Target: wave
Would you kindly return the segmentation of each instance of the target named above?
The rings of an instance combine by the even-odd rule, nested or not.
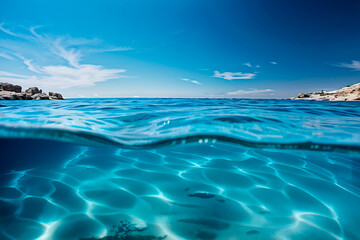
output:
[[[359,151],[360,143],[360,103],[348,102],[297,102],[281,100],[209,99],[72,99],[65,101],[34,101],[5,101],[0,106],[0,138],[36,138],[54,140],[87,145],[108,146],[124,148],[152,148],[198,142],[205,144],[210,144],[214,141],[230,143],[255,148],[300,149],[319,151]]]
[[[85,131],[70,129],[35,127],[17,127],[0,125],[0,137],[5,138],[14,138],[37,139],[53,140],[81,145],[104,147],[111,147],[131,149],[149,149],[170,146],[174,146],[188,144],[207,144],[226,143],[251,148],[261,148],[274,149],[297,150],[322,151],[330,152],[334,151],[345,152],[354,152],[360,155],[360,145],[335,143],[324,143],[312,141],[294,141],[290,142],[268,141],[255,141],[241,138],[234,136],[218,133],[202,133],[182,135],[143,138],[127,137],[117,137]]]

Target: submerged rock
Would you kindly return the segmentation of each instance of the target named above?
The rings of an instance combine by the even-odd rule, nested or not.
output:
[[[360,101],[360,83],[356,83],[358,84],[350,85],[348,86],[338,90],[332,91],[326,91],[307,93],[301,93],[299,94],[295,97],[290,98],[290,100],[307,100],[328,101]]]
[[[223,203],[224,201],[225,203],[225,199],[222,197],[218,195],[210,193],[204,192],[194,192],[196,193],[191,193],[186,196],[190,197],[194,197],[204,199],[209,199],[213,198],[218,201]]]
[[[27,89],[23,92],[21,92],[22,88],[21,86],[8,83],[1,83],[0,81],[0,100],[51,100],[49,99],[64,100],[63,96],[59,93],[49,92],[49,96],[48,94],[42,92],[42,90],[37,87],[32,87]]]
[[[120,224],[113,225],[112,227],[113,228],[108,231],[111,235],[97,238],[93,237],[89,238],[80,238],[80,240],[163,240],[167,238],[167,235],[161,236],[149,235],[145,233],[147,229],[147,227],[140,227],[126,220],[122,221],[120,221]]]
[[[199,219],[192,218],[188,218],[186,219],[182,219],[176,220],[179,222],[191,224],[201,225],[207,227],[211,229],[222,230],[224,230],[230,228],[230,224],[226,222],[211,219],[203,218],[197,218]]]
[[[251,231],[247,231],[246,234],[247,235],[252,235],[259,234],[261,233],[257,230],[249,230]]]

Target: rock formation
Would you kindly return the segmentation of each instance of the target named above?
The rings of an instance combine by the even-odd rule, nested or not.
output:
[[[333,91],[326,91],[307,93],[300,93],[298,96],[290,98],[290,100],[308,100],[329,101],[360,101],[360,83],[358,83],[353,85],[345,87],[341,89]]]
[[[9,83],[4,83],[0,82],[0,100],[49,100],[56,99],[60,100],[64,99],[60,93],[49,92],[49,96],[48,94],[42,92],[42,90],[36,87],[32,87],[27,89],[23,92],[21,91],[22,87],[18,85],[14,85]]]
[[[18,85],[14,85],[9,83],[1,83],[0,81],[0,91],[6,91],[20,93],[22,89],[22,87]]]
[[[62,95],[59,93],[49,92],[49,98],[52,99],[63,99]]]
[[[26,88],[25,93],[32,95],[39,93],[42,93],[42,90],[37,88],[38,87],[32,87],[27,89]]]

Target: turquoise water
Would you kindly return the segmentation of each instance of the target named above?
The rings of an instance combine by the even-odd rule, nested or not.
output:
[[[301,239],[321,240],[344,239],[360,239],[360,104],[353,102],[323,102],[271,100],[191,99],[72,99],[64,101],[0,101],[0,149],[1,153],[0,188],[0,239],[76,240],[113,239]]]

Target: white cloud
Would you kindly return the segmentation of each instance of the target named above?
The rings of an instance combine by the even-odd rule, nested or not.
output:
[[[37,73],[41,73],[41,69],[40,71],[37,66],[33,65],[32,62],[34,60],[30,59],[27,59],[23,58],[23,61],[26,66],[27,66],[30,71]]]
[[[242,79],[253,79],[256,75],[255,73],[251,73],[233,72],[227,72],[221,73],[218,71],[214,71],[214,76],[212,77],[222,78],[227,80]]]
[[[30,71],[38,73],[42,73],[41,72],[38,68],[38,67],[32,64],[33,59],[27,59],[21,56],[14,53],[11,53],[12,57],[11,55],[11,59],[10,57],[9,59],[10,55],[8,54],[9,57],[5,57],[10,60],[15,60],[12,56],[14,56],[22,60],[23,62],[27,67]],[[1,52],[0,55],[1,57]]]
[[[182,78],[181,80],[189,82],[200,85],[203,85],[201,83],[195,80],[191,80],[186,78]]]
[[[46,88],[50,87],[53,89],[62,89],[74,87],[83,87],[92,86],[99,82],[126,77],[122,75],[126,70],[117,68],[106,68],[100,65],[86,64],[81,63],[82,53],[79,46],[96,45],[100,41],[97,39],[85,39],[81,38],[77,39],[69,36],[51,37],[45,34],[41,34],[36,31],[37,27],[31,27],[29,30],[31,35],[18,34],[3,28],[4,24],[0,24],[0,31],[17,38],[17,41],[0,41],[0,45],[6,52],[0,52],[0,56],[16,61],[17,59],[22,61],[32,73],[27,75],[22,75],[0,70],[0,81],[10,82],[15,84],[19,84],[25,86],[36,86]],[[33,60],[40,55],[46,55],[47,59],[56,57],[64,62],[61,64],[40,64]],[[112,48],[104,51],[123,51],[126,48]],[[23,46],[32,46],[31,52],[28,47]],[[99,47],[99,52],[105,50]],[[11,53],[11,56],[3,53]],[[91,48],[86,51],[90,52]],[[18,57],[14,59],[12,56]]]
[[[0,30],[9,35],[13,36],[18,37],[18,35],[14,33],[8,29],[7,29],[2,26],[6,25],[4,23],[0,23]]]
[[[126,71],[122,69],[105,69],[99,65],[81,65],[77,68],[65,66],[46,66],[40,69],[42,73],[40,76],[34,75],[30,76],[26,75],[21,75],[13,74],[9,72],[0,71],[0,81],[10,82],[16,84],[28,86],[35,86],[48,88],[49,87],[57,89],[63,89],[73,87],[86,87],[95,85],[95,83],[105,81],[111,79],[115,79],[123,77],[118,74],[122,73]]]
[[[271,61],[270,64],[277,65],[278,63],[274,61]]]
[[[0,71],[0,80],[1,78],[2,77],[7,78],[5,77],[18,78],[25,78],[28,76],[16,74],[5,71]]]
[[[60,37],[59,37],[54,40],[45,37],[35,32],[35,28],[30,28],[30,32],[44,45],[54,54],[62,58],[68,62],[71,66],[75,67],[79,67],[79,63],[82,56],[79,50],[77,50],[74,48],[66,48],[66,46],[62,43],[64,38]]]
[[[44,36],[46,35],[38,34],[35,30],[40,27],[31,27],[29,30],[34,37],[45,47],[54,54],[68,61],[69,64],[76,67],[77,66],[81,56],[80,52],[74,49],[75,48],[70,48],[66,49],[66,45],[62,43],[64,38],[65,37],[58,37],[54,39],[52,39],[49,37]]]
[[[234,92],[229,92],[226,94],[231,95],[238,96],[250,94],[255,94],[262,93],[271,92],[275,91],[271,89],[266,89],[260,90],[256,89],[253,89],[249,90],[238,90]]]
[[[104,48],[94,49],[90,49],[89,52],[93,52],[95,53],[100,52],[98,53],[103,52],[117,52],[130,51],[134,49],[130,47],[110,47],[108,48]]]
[[[14,58],[9,54],[5,52],[0,52],[0,57],[6,58],[6,59],[10,60],[14,60]]]
[[[251,68],[251,67],[260,68],[260,65],[252,65],[251,63],[247,62],[248,63],[244,63],[243,65]]]
[[[356,61],[354,60],[352,61],[350,62],[352,63],[341,63],[337,65],[334,66],[349,68],[352,69],[356,71],[360,71],[360,61]]]

